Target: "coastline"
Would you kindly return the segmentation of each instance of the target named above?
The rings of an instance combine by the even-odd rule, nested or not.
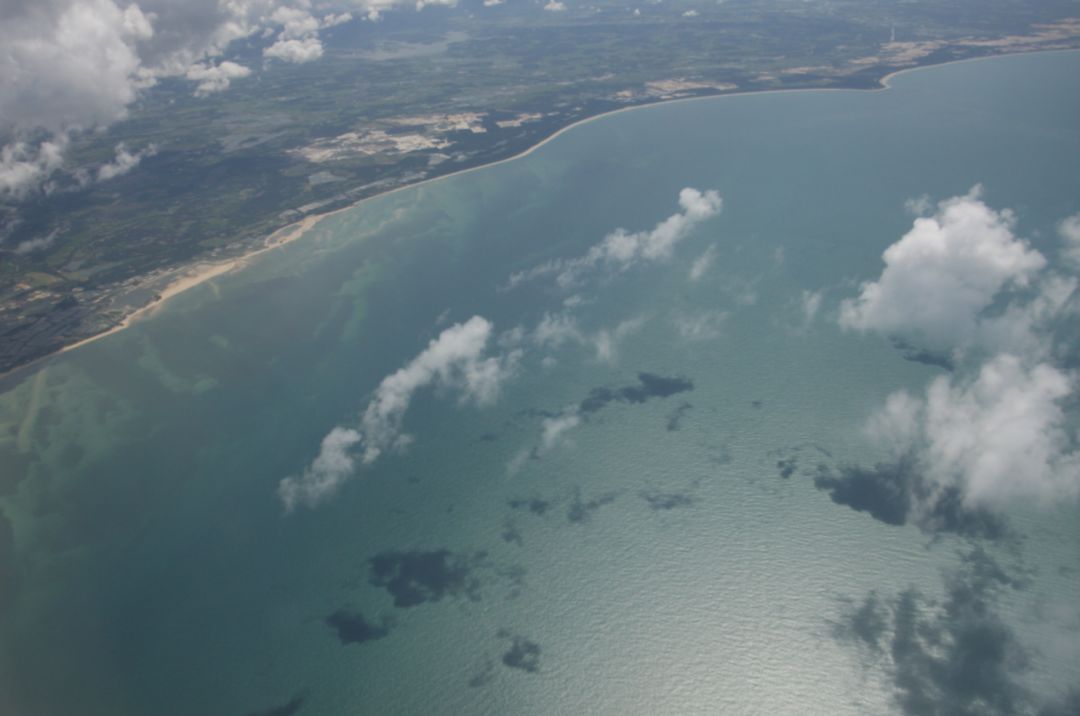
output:
[[[55,357],[120,332],[138,321],[153,315],[169,300],[214,278],[242,269],[256,257],[290,243],[304,236],[326,218],[355,209],[372,200],[465,174],[490,168],[527,157],[571,130],[591,122],[626,112],[650,109],[673,104],[726,98],[788,93],[835,92],[881,92],[891,89],[891,81],[899,75],[958,64],[977,62],[1024,54],[1080,52],[1080,48],[1067,48],[1008,52],[913,66],[895,70],[879,78],[877,87],[867,88],[821,87],[753,90],[746,90],[698,96],[666,99],[614,109],[577,120],[565,126],[520,152],[511,156],[389,189],[326,212],[309,215],[272,233],[256,248],[234,257],[218,261],[197,261],[173,270],[174,276],[149,303],[134,310],[114,326],[102,332],[83,338],[0,374],[0,381],[4,381]]]

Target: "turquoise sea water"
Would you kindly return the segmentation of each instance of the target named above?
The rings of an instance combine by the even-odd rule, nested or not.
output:
[[[872,590],[887,601],[913,585],[930,601],[944,596],[943,570],[955,567],[972,541],[883,523],[832,501],[813,485],[817,465],[867,464],[881,457],[859,428],[894,389],[920,390],[941,369],[906,359],[883,337],[842,332],[834,320],[837,303],[881,272],[880,253],[912,226],[905,200],[957,196],[981,182],[989,205],[1016,210],[1019,232],[1053,260],[1058,221],[1080,210],[1080,53],[1010,57],[901,75],[888,91],[783,93],[671,104],[612,116],[575,128],[525,158],[380,198],[325,220],[304,238],[170,301],[151,318],[0,385],[0,507],[12,529],[0,542],[0,714],[70,714],[858,714],[898,709],[886,658],[836,637],[842,613]],[[404,420],[415,444],[362,470],[324,505],[286,515],[274,492],[280,479],[303,471],[332,426],[354,424],[380,380],[413,357],[445,326],[482,314],[502,333],[562,310],[567,295],[543,280],[501,291],[512,272],[583,253],[616,227],[648,229],[677,210],[677,192],[687,186],[720,191],[725,208],[677,246],[672,260],[589,281],[572,313],[591,335],[636,320],[605,361],[587,344],[527,349],[518,375],[493,407],[464,406],[445,390],[419,393]],[[1007,514],[1018,539],[974,542],[1025,578],[995,604],[1028,653],[1016,682],[1044,697],[1080,684],[1080,510],[1065,504]],[[693,390],[640,403],[614,401],[568,434],[568,440],[514,471],[507,465],[538,442],[543,417],[580,402],[595,388],[635,385],[640,371],[692,380]],[[373,573],[372,557],[444,551],[453,568],[425,602],[402,609]],[[326,619],[343,608],[363,615],[383,636],[345,645]],[[822,315],[807,325],[799,303],[804,291],[824,291]],[[715,330],[696,341],[679,336],[679,322],[704,317]],[[716,258],[699,281],[688,280],[691,265],[711,246]]]

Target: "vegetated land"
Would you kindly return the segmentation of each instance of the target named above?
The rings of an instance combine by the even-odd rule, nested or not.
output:
[[[328,211],[392,188],[515,155],[572,122],[610,110],[676,98],[774,89],[878,87],[881,77],[899,69],[1004,53],[1080,47],[1080,19],[1076,3],[1066,0],[906,0],[739,1],[642,3],[639,7],[610,1],[551,13],[537,3],[482,6],[481,0],[466,0],[456,7],[389,12],[379,24],[357,20],[324,32],[325,56],[307,65],[265,65],[221,94],[195,98],[191,83],[169,80],[148,91],[124,121],[73,142],[68,164],[93,168],[111,159],[117,142],[134,151],[155,144],[158,152],[127,175],[79,189],[72,179],[47,195],[0,204],[0,374],[111,327],[149,301],[176,270],[195,261],[222,259],[252,251],[272,232],[307,215]],[[256,69],[262,63],[260,42],[254,39],[232,57]]]

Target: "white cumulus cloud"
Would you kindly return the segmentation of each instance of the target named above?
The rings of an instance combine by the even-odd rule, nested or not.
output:
[[[314,505],[337,490],[355,471],[356,461],[350,450],[361,441],[362,437],[358,431],[348,428],[336,427],[324,437],[319,454],[299,478],[286,478],[279,483],[278,494],[288,512],[301,504]]]
[[[151,144],[142,150],[135,152],[129,152],[123,143],[119,143],[115,148],[116,156],[113,161],[98,168],[97,175],[97,181],[105,181],[126,174],[139,165],[144,158],[154,156],[157,151],[156,145]]]
[[[526,281],[552,276],[562,288],[573,287],[585,273],[599,266],[605,266],[622,271],[636,264],[662,262],[670,258],[676,245],[685,238],[702,222],[718,214],[722,208],[722,199],[715,190],[700,191],[693,188],[685,188],[680,191],[678,199],[680,211],[657,224],[651,231],[629,232],[622,228],[616,229],[582,256],[570,259],[557,259],[511,276],[507,287],[512,288]]]
[[[883,253],[885,268],[877,281],[864,283],[858,298],[845,300],[841,305],[840,324],[846,328],[909,335],[925,340],[936,346],[951,346],[970,337],[980,313],[990,305],[997,294],[1005,288],[1026,286],[1046,264],[1045,258],[1014,233],[1015,217],[1009,210],[997,211],[982,202],[980,188],[976,187],[968,194],[940,202],[934,215],[916,219],[911,230]]]
[[[318,37],[309,37],[301,39],[280,39],[263,51],[264,57],[280,59],[284,61],[298,64],[312,61],[321,57],[323,53],[323,47]]]
[[[483,406],[495,403],[503,385],[516,371],[521,355],[520,349],[492,356],[486,356],[493,328],[491,323],[482,317],[475,316],[467,321],[446,328],[420,353],[400,369],[383,379],[361,417],[359,430],[337,427],[325,438],[320,455],[301,476],[285,478],[279,485],[279,494],[288,510],[300,503],[313,505],[331,495],[354,471],[357,462],[350,449],[358,448],[360,463],[370,465],[387,451],[404,449],[412,440],[403,430],[404,417],[415,394],[426,387],[434,386],[458,392],[461,402]]]
[[[63,153],[68,141],[67,135],[60,135],[53,140],[42,142],[36,146],[25,142],[14,142],[0,148],[0,197],[21,199],[30,194],[41,190],[50,176],[63,166]]]
[[[215,65],[210,63],[191,65],[185,72],[186,79],[197,83],[195,94],[201,96],[223,91],[229,87],[232,80],[246,77],[251,74],[251,70],[247,67],[231,61],[223,61]]]
[[[1074,378],[1046,362],[1029,365],[1017,355],[1000,354],[984,364],[976,377],[965,380],[942,376],[931,382],[924,396],[915,396],[903,391],[893,394],[867,427],[873,435],[889,443],[897,453],[915,454],[930,481],[942,488],[957,486],[969,506],[996,506],[1019,498],[1046,504],[1058,499],[1075,499],[1080,492],[1080,455],[1075,448],[1062,403],[1074,390]]]

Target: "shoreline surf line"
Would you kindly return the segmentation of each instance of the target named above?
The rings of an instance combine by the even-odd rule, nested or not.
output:
[[[557,130],[537,143],[511,156],[400,186],[380,192],[327,212],[309,215],[270,234],[262,246],[232,258],[216,262],[198,261],[176,269],[177,278],[166,285],[149,303],[134,310],[114,326],[99,333],[78,340],[0,374],[0,382],[50,359],[124,330],[137,321],[148,317],[158,310],[170,299],[213,278],[242,269],[251,259],[301,238],[324,219],[360,207],[366,202],[454,177],[490,168],[527,157],[570,130],[594,121],[626,112],[653,109],[678,103],[772,94],[824,92],[882,92],[892,88],[891,81],[900,75],[965,63],[970,63],[1023,55],[1080,52],[1080,47],[1054,49],[1017,51],[913,66],[892,71],[877,80],[879,86],[870,88],[820,87],[753,90],[736,91],[707,95],[666,99],[611,110],[580,119]]]

